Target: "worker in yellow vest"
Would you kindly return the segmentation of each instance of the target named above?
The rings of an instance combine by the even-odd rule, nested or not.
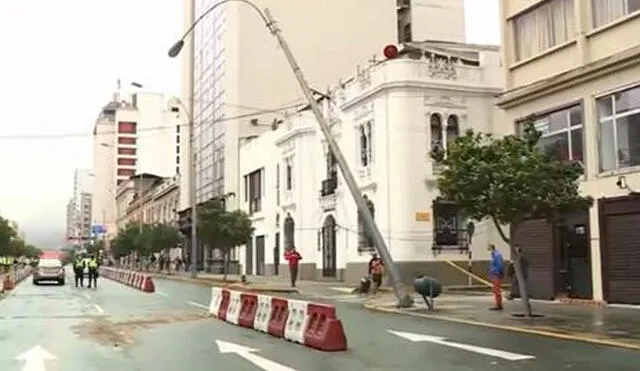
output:
[[[94,288],[97,288],[98,268],[99,266],[97,258],[93,255],[91,255],[88,265],[89,275],[89,281],[88,288],[92,288],[92,283]]]
[[[74,263],[75,285],[75,287],[79,287],[77,286],[80,285],[80,287],[84,287],[84,272],[85,264],[84,260],[80,257],[77,257]]]

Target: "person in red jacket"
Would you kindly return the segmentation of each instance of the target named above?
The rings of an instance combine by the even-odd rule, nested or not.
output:
[[[298,265],[300,260],[302,260],[302,256],[296,251],[295,247],[285,250],[284,257],[288,262],[289,266],[290,276],[291,282],[291,286],[295,288],[296,284],[298,273]]]

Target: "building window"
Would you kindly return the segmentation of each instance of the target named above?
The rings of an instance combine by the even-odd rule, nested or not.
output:
[[[260,212],[262,209],[262,201],[264,177],[264,167],[251,173],[245,176],[245,197],[248,196],[250,209],[250,213]]]
[[[137,124],[134,122],[118,122],[118,133],[129,134],[136,134]]]
[[[583,162],[583,109],[581,105],[578,105],[553,112],[538,118],[534,121],[534,126],[542,135],[538,144],[542,152],[554,160],[563,161],[574,161]],[[522,126],[520,130],[525,129]]]
[[[360,158],[361,166],[365,167],[369,166],[372,162],[372,144],[372,134],[372,121],[369,121],[359,126],[360,150]]]
[[[118,143],[121,144],[135,145],[136,143],[136,138],[132,137],[118,137]]]
[[[127,148],[119,147],[117,153],[118,151],[118,155],[136,155],[136,148]]]
[[[364,219],[358,211],[358,252],[361,253],[367,252],[371,252],[375,251],[375,246],[374,242],[373,235],[370,230],[365,227]],[[372,216],[375,217],[375,207],[372,201],[364,194],[364,198],[368,208]]]
[[[130,177],[136,174],[134,169],[130,169],[120,168],[118,169],[117,170],[117,175],[120,176],[125,176]]]
[[[286,249],[295,248],[295,243],[294,239],[295,237],[295,222],[291,215],[288,212],[284,222],[284,248]]]
[[[278,164],[280,163],[276,164],[276,206],[280,206],[280,164]]]
[[[294,182],[293,167],[293,159],[290,157],[285,160],[286,166],[286,175],[285,173],[286,179],[286,190],[288,191],[293,189]]]
[[[125,180],[123,179],[119,179],[118,178],[117,183],[118,186],[124,183]]]
[[[429,124],[430,131],[431,153],[446,153],[448,145],[454,142],[460,136],[460,129],[459,116],[452,114],[446,117],[446,127],[443,128],[443,115],[439,113],[434,113],[430,115]]]
[[[513,22],[515,39],[516,59],[518,61],[524,60],[539,54],[555,46],[560,45],[574,38],[575,34],[574,11],[574,0],[550,0],[537,7],[522,14],[516,17]]]
[[[591,0],[593,19],[593,27],[596,28],[606,25],[637,11],[640,10],[640,0]]]
[[[136,162],[136,159],[132,158],[118,158],[117,160],[117,164],[120,165],[131,166],[135,166]]]
[[[597,99],[597,111],[599,126],[599,165],[600,171],[610,171],[640,165],[640,87],[634,87]]]

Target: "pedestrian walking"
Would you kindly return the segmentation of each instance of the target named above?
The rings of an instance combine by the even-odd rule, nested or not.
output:
[[[302,256],[297,252],[295,247],[285,250],[284,257],[288,262],[290,274],[291,283],[291,287],[296,287],[296,283],[298,275],[299,260],[302,260]]]
[[[494,306],[489,310],[503,310],[502,299],[502,293],[501,286],[505,271],[505,266],[503,258],[501,254],[495,247],[495,245],[491,244],[487,247],[490,254],[489,277],[492,284],[492,291],[494,299]]]

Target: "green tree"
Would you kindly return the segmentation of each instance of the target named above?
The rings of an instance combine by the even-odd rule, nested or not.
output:
[[[24,245],[24,248],[20,256],[24,256],[31,259],[38,258],[42,254],[42,250],[35,246],[28,243]]]
[[[12,223],[8,220],[0,216],[0,255],[9,255],[11,248],[10,244],[13,238],[17,236],[17,231],[14,227]]]
[[[248,214],[241,210],[227,211],[225,207],[225,203],[223,199],[212,199],[198,206],[198,234],[204,243],[211,249],[215,248],[222,251],[224,259],[224,265],[223,272],[225,281],[228,272],[229,258],[229,250],[234,247],[245,244],[249,241],[253,234],[253,229],[251,221]]]
[[[111,246],[111,250],[114,256],[114,257],[118,258],[127,256],[133,252],[139,250],[139,246],[140,240],[139,236],[140,234],[140,227],[138,223],[129,223],[123,228],[119,230],[117,235],[112,241]]]
[[[445,166],[438,179],[438,188],[443,197],[458,204],[467,216],[475,220],[489,219],[493,222],[503,240],[510,246],[512,256],[515,256],[513,243],[501,227],[510,224],[512,231],[517,231],[524,220],[531,218],[545,218],[552,222],[556,217],[565,212],[588,208],[592,202],[591,197],[583,197],[579,194],[578,180],[584,170],[579,163],[556,161],[540,151],[538,143],[541,134],[530,123],[525,126],[524,132],[521,136],[513,135],[497,138],[487,134],[481,134],[468,131],[448,146],[446,153],[435,151],[431,156]],[[514,259],[514,265],[525,310],[526,315],[532,316],[532,310],[519,259]]]
[[[149,251],[155,253],[165,251],[176,246],[180,241],[180,233],[176,228],[168,224],[162,224],[158,223],[149,227],[148,234],[148,242],[150,246]]]

